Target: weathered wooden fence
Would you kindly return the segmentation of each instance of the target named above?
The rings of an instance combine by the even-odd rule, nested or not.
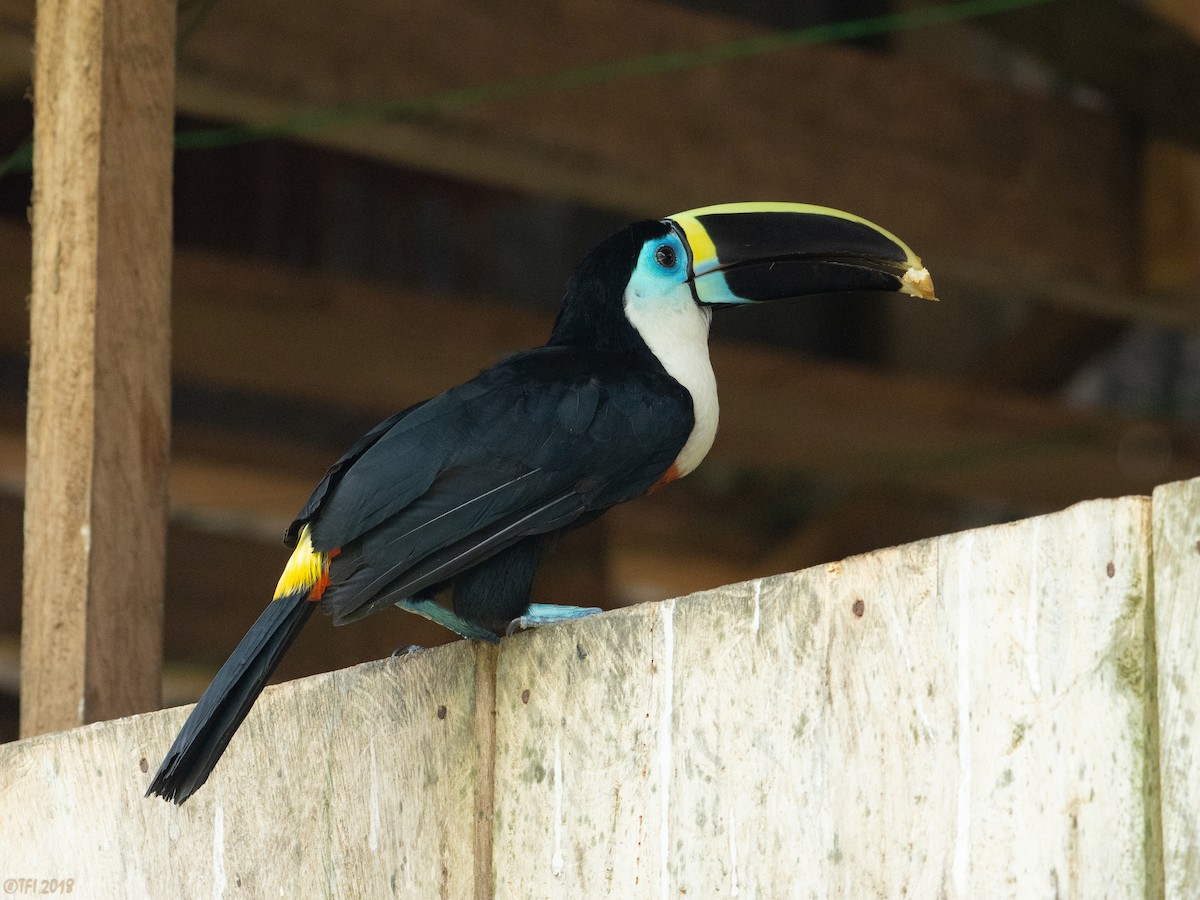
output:
[[[182,809],[141,795],[184,715],[175,709],[0,746],[0,885],[7,894],[64,885],[80,897],[913,897],[1195,897],[1200,895],[1200,774],[1193,741],[1200,698],[1200,481],[1161,487],[1154,496],[1092,501],[1056,514],[892,548],[833,564],[516,636],[496,650],[461,643],[268,689],[208,785]]]

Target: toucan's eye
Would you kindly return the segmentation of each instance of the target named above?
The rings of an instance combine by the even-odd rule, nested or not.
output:
[[[670,270],[675,268],[677,261],[677,255],[675,249],[669,244],[663,243],[656,248],[654,256],[656,261],[662,268]]]

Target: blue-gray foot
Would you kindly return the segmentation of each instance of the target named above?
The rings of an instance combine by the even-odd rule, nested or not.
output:
[[[591,607],[577,607],[552,604],[531,603],[524,615],[514,620],[509,624],[506,634],[510,635],[519,630],[574,620],[602,612],[601,608]]]

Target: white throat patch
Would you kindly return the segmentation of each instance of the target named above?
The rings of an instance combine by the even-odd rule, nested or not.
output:
[[[682,385],[691,395],[694,414],[694,427],[675,463],[679,476],[687,475],[697,467],[710,449],[717,431],[719,411],[716,383],[709,356],[708,339],[711,309],[699,306],[691,297],[689,288],[683,284],[668,293],[640,292],[636,274],[626,291],[624,301],[625,315],[670,376]]]

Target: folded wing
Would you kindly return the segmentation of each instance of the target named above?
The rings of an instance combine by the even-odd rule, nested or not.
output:
[[[381,423],[330,469],[288,534],[311,522],[314,547],[323,552],[335,551],[322,604],[338,624],[360,618],[402,597],[415,596],[453,580],[456,575],[525,538],[566,528],[611,506],[644,494],[672,466],[693,427],[690,395],[659,368],[625,364],[596,351],[558,347],[521,353],[465,384]]]

